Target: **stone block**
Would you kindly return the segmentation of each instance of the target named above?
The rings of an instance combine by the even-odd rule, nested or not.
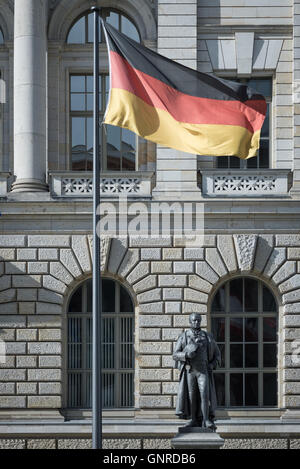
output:
[[[300,314],[298,315],[292,315],[284,316],[283,321],[284,326],[287,327],[300,327]]]
[[[162,355],[162,368],[170,368],[174,367],[175,363],[171,355]]]
[[[194,272],[194,262],[190,261],[175,261],[174,264],[174,273],[179,274],[193,274]]]
[[[37,304],[36,302],[36,313],[39,314],[61,314],[62,312],[62,306],[60,305],[49,303],[38,302]]]
[[[181,301],[182,299],[183,293],[182,288],[164,288],[163,291],[163,299],[166,300],[177,300]]]
[[[183,259],[183,255],[182,250],[181,248],[163,248],[163,253],[162,258],[165,260],[179,260]]]
[[[130,247],[170,247],[172,244],[172,240],[170,236],[151,236],[147,237],[139,236],[134,236],[130,237]]]
[[[143,440],[143,449],[152,450],[167,449],[171,449],[171,440],[167,438],[147,438]]]
[[[293,394],[300,395],[300,382],[286,382],[288,383],[284,383],[284,394]]]
[[[61,324],[62,320],[60,316],[45,315],[45,316],[36,315],[34,316],[28,316],[27,320],[28,322],[28,327],[33,327],[31,328],[38,327],[52,328],[51,327],[57,328],[61,327]]]
[[[172,377],[172,370],[170,369],[140,369],[140,373],[139,371],[141,381],[171,381]]]
[[[207,262],[203,261],[201,261],[196,263],[196,272],[200,277],[209,282],[212,284],[214,284],[218,281],[219,277],[216,273]]]
[[[54,291],[60,294],[64,294],[65,293],[67,288],[65,284],[61,281],[57,279],[50,275],[44,275],[43,278],[43,287],[46,289]]]
[[[284,406],[291,408],[299,408],[300,406],[300,395],[296,396],[289,395],[284,397]]]
[[[4,316],[6,315],[1,315],[0,318],[0,328],[9,328],[26,327],[26,318],[25,316],[17,315],[16,316],[12,315]]]
[[[19,314],[35,314],[35,302],[19,302]]]
[[[26,397],[16,396],[1,396],[0,401],[0,408],[25,408],[26,406]],[[1,448],[1,439],[0,441],[0,450]]]
[[[237,269],[237,265],[235,249],[232,236],[230,235],[218,235],[217,238],[217,246],[220,253],[222,257],[223,262],[227,268],[229,272],[235,272]]]
[[[48,272],[48,263],[46,262],[28,262],[28,273],[31,274],[47,274]]]
[[[26,371],[24,370],[18,369],[20,370],[14,369],[0,369],[0,381],[4,382],[21,381],[25,381],[26,379]]]
[[[62,295],[52,291],[41,288],[41,289],[38,290],[38,301],[46,303],[50,303],[63,304],[64,299]]]
[[[183,314],[181,315],[174,315],[173,318],[173,326],[176,327],[187,328],[190,326],[189,321],[189,314]]]
[[[300,248],[289,248],[287,249],[288,253],[288,259],[291,260],[299,260],[300,258]]]
[[[92,447],[92,440],[87,438],[83,439],[75,438],[71,438],[67,439],[58,439],[57,442],[57,448],[60,449],[68,449],[66,450],[75,449],[91,449]]]
[[[170,354],[172,350],[172,344],[169,342],[141,342],[140,345],[139,349],[141,354]]]
[[[36,301],[37,299],[37,293],[39,290],[35,288],[31,289],[32,288],[18,288],[17,293],[17,301]]]
[[[39,341],[57,341],[61,340],[61,330],[59,329],[40,329],[39,332]]]
[[[3,315],[12,314],[18,314],[18,303],[14,302],[9,302],[11,303],[4,303],[0,304],[0,315],[5,314]]]
[[[169,382],[167,383],[162,383],[162,394],[170,394],[177,395],[179,383],[177,382]]]
[[[171,302],[166,301],[165,304],[165,311],[167,314],[171,314],[175,313],[180,314],[181,312],[181,302],[177,301],[169,301]]]
[[[20,261],[33,261],[37,259],[37,249],[33,248],[28,248],[30,249],[25,248],[21,249],[17,249],[17,259]]]
[[[28,396],[27,399],[28,404],[28,408],[60,408],[61,406],[61,397],[59,396]]]
[[[284,307],[284,310],[286,314],[293,313],[300,313],[300,304],[299,302],[297,303],[286,304]]]
[[[161,338],[161,329],[159,328],[156,329],[152,328],[141,328],[139,334],[140,341],[141,340],[160,340]]]
[[[176,274],[178,275],[159,275],[158,280],[158,285],[161,287],[185,287],[187,284],[187,277],[186,275],[182,275]]]
[[[60,395],[62,390],[61,387],[61,383],[55,382],[56,383],[50,382],[42,382],[44,383],[39,383],[38,388],[39,386],[39,395]]]
[[[140,384],[140,391],[142,395],[145,394],[149,394],[153,395],[157,394],[161,394],[161,384],[159,381],[158,383],[152,382],[144,382]]]
[[[54,439],[45,438],[39,439],[37,438],[27,439],[27,449],[37,449],[35,450],[46,449],[44,450],[50,449],[48,450],[56,449],[56,440]]]
[[[256,251],[253,269],[258,272],[262,272],[264,269],[273,249],[274,242],[273,237],[273,235],[260,235],[258,238]]]
[[[241,438],[237,439],[225,439],[224,446],[220,449],[288,449],[287,443],[287,439],[281,438],[259,438],[255,439],[245,438]]]
[[[6,354],[9,355],[25,354],[26,352],[26,343],[24,342],[7,342],[5,343],[6,349]]]
[[[17,332],[17,340],[20,341],[24,341],[28,342],[29,341],[33,341],[37,340],[37,329],[18,329]]]
[[[207,312],[207,305],[205,304],[196,303],[188,302],[183,302],[183,313],[185,314],[198,313],[202,314]],[[204,326],[204,323],[201,324]]]
[[[1,292],[0,293],[0,303],[13,302],[16,300],[16,290],[14,289],[7,289],[9,290],[5,290]]]
[[[133,288],[136,294],[141,293],[147,290],[155,288],[157,285],[157,279],[155,275],[150,275],[146,277],[145,278],[134,284]]]
[[[73,280],[73,277],[63,265],[59,262],[51,262],[50,265],[50,274],[62,282],[66,284],[70,284]]]
[[[162,290],[158,288],[155,288],[140,294],[137,297],[138,302],[141,303],[145,303],[153,301],[160,301],[162,298]]]
[[[146,315],[140,315],[139,320],[139,326],[142,327],[161,327],[165,326],[166,327],[170,327],[172,324],[172,316],[164,315],[152,315],[148,314]]]
[[[39,356],[38,359],[39,368],[60,368],[62,363],[62,360],[60,356]]]
[[[203,260],[204,258],[204,249],[202,248],[184,248],[184,259],[187,260],[193,260],[191,261],[198,260]]]
[[[227,274],[227,270],[219,253],[217,249],[215,248],[206,248],[205,253],[206,262],[207,262],[220,277],[224,276]]]
[[[17,383],[17,394],[20,395],[33,395],[37,394],[37,383]]]
[[[270,257],[264,270],[264,275],[271,277],[278,268],[285,262],[286,258],[286,252],[285,248],[274,248],[274,249]]]
[[[29,235],[28,238],[28,246],[31,247],[69,247],[70,245],[70,236],[66,235],[60,235],[54,234],[56,235]]]
[[[26,263],[24,262],[6,262],[5,265],[5,274],[11,275],[13,274],[17,274],[15,275],[26,273]]]
[[[28,372],[28,380],[31,381],[60,381],[61,379],[61,370],[57,369],[29,369]]]
[[[300,288],[300,274],[296,274],[291,277],[283,282],[278,286],[278,288],[281,293],[285,293],[291,290],[293,290],[299,288]]]
[[[160,260],[161,258],[161,248],[142,248],[141,251],[141,260]]]
[[[3,248],[10,247],[24,247],[26,242],[26,237],[23,235],[15,235],[12,234],[8,235],[1,235],[0,238],[0,247],[5,247]]]
[[[161,359],[163,355],[153,355],[150,354],[146,355],[139,355],[138,358],[139,367],[142,368],[153,368],[153,367],[157,368],[161,368]]]
[[[201,291],[201,292],[210,293],[212,286],[211,284],[202,278],[197,275],[190,275],[189,278],[188,283],[191,288]]]
[[[113,239],[111,242],[110,254],[108,262],[108,271],[113,274],[117,273],[117,272],[124,257],[126,253],[128,246],[128,239],[129,238],[126,237],[119,239]]]
[[[4,362],[5,363],[0,363],[0,367],[1,369],[10,368],[15,368],[15,356],[6,356]]]
[[[79,266],[71,249],[61,249],[60,252],[60,261],[63,265],[72,275],[72,276],[76,278],[81,276],[82,272]]]
[[[141,449],[141,440],[136,438],[128,439],[130,438],[122,438],[120,439],[114,438],[110,439],[104,439],[103,442],[103,449],[120,449],[124,450],[129,449],[133,450],[136,449]]]
[[[18,288],[26,288],[24,287],[33,288],[39,288],[41,285],[41,276],[39,275],[14,275],[12,278],[12,286]]]
[[[91,262],[90,253],[86,236],[76,235],[72,237],[72,248],[79,264],[81,268],[84,273],[88,273],[92,271],[92,266]]]
[[[238,264],[239,268],[243,271],[250,271],[253,265],[257,242],[257,235],[249,234],[235,234],[233,236],[236,252]]]
[[[194,290],[189,288],[185,288],[187,289],[184,289],[184,299],[187,301],[196,302],[207,303],[208,299],[208,295],[205,293],[199,292],[198,290]]]
[[[137,249],[129,249],[126,253],[121,264],[119,268],[118,273],[121,277],[126,278],[127,274],[134,268],[139,261],[139,250]]]
[[[162,340],[166,340],[173,341],[177,340],[178,336],[181,334],[182,330],[183,329],[176,328],[164,329],[166,328],[162,329]]]
[[[140,407],[143,408],[171,408],[172,406],[172,401],[171,397],[165,396],[142,396],[144,395],[140,396]]]
[[[10,248],[8,249],[0,249],[0,260],[7,261],[15,260],[15,249]]]
[[[153,274],[157,274],[172,273],[172,263],[170,262],[163,261],[161,262],[152,262],[151,265],[151,271]]]
[[[58,260],[59,254],[59,252],[57,248],[42,248],[38,250],[38,257],[40,261],[53,261]]]
[[[295,261],[286,261],[273,276],[272,279],[277,286],[280,282],[281,283],[289,277],[296,273],[297,268],[296,263]]]
[[[300,235],[294,234],[285,234],[281,235],[276,235],[276,246],[286,246],[290,247],[295,246],[299,246],[300,248]]]
[[[126,278],[127,282],[132,285],[150,273],[150,266],[149,262],[140,262],[132,271]]]
[[[0,291],[9,289],[11,286],[11,276],[6,275],[2,275],[0,278]]]
[[[28,343],[28,352],[29,354],[40,355],[53,355],[60,354],[61,352],[61,343],[59,342],[31,342],[33,343]]]
[[[37,357],[33,356],[28,356],[24,355],[26,356],[17,356],[16,359],[16,364],[17,368],[36,368],[37,366]]]
[[[140,313],[146,313],[144,314],[151,313],[163,313],[164,305],[164,303],[162,302],[155,302],[151,303],[139,304],[139,309]]]
[[[0,395],[14,395],[15,393],[15,383],[3,382],[5,383],[0,383]],[[0,398],[1,400],[1,396]]]

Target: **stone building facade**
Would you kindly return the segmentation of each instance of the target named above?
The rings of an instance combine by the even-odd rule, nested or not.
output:
[[[201,313],[203,327],[212,330],[213,324],[228,327],[219,341],[224,347],[224,365],[219,371],[221,388],[217,424],[227,448],[300,448],[300,231],[299,72],[300,2],[296,0],[98,0],[97,4],[118,16],[120,29],[124,17],[133,23],[143,44],[174,60],[200,71],[270,86],[268,127],[264,135],[265,165],[252,166],[205,156],[192,155],[161,147],[140,139],[135,142],[134,171],[123,162],[118,172],[109,168],[113,153],[108,150],[101,181],[102,196],[119,213],[119,195],[127,196],[129,218],[131,205],[141,203],[149,212],[163,202],[163,212],[174,203],[199,203],[204,211],[204,233],[199,243],[189,244],[175,232],[158,236],[101,237],[101,266],[103,277],[128,293],[133,305],[132,338],[123,342],[132,346],[133,362],[127,367],[132,373],[132,387],[121,387],[121,394],[133,394],[125,406],[111,381],[108,392],[116,393],[116,402],[104,409],[104,445],[113,448],[168,448],[179,423],[174,417],[178,374],[172,359],[173,342],[187,325],[190,312]],[[91,170],[87,163],[84,170],[76,166],[76,118],[88,123],[90,108],[72,108],[72,95],[80,94],[88,100],[88,78],[92,72],[92,45],[89,41],[88,11],[95,1],[84,0],[0,0],[1,145],[0,200],[0,337],[5,355],[0,362],[0,448],[87,448],[91,446],[91,413],[87,405],[81,406],[78,393],[74,398],[78,405],[70,405],[70,386],[81,393],[68,377],[73,374],[70,363],[74,342],[89,345],[89,339],[75,339],[68,314],[84,311],[71,309],[76,293],[92,276],[92,193]],[[234,321],[233,281],[242,281],[244,306]],[[105,45],[100,45],[100,72],[107,75],[108,67]],[[256,319],[257,340],[247,339],[252,313]],[[79,92],[71,77],[83,77],[87,87]],[[233,340],[236,324],[245,324],[240,340]],[[234,350],[240,350],[245,361],[236,366]],[[249,364],[249,351],[257,350],[257,364]],[[266,333],[276,322],[276,333],[272,341]],[[256,294],[257,306],[247,311],[247,305]],[[265,298],[274,298],[273,310],[267,308]],[[88,376],[88,370],[76,365],[80,376]],[[127,154],[121,149],[117,155],[126,162]],[[247,383],[251,378],[252,395],[247,395]],[[113,321],[115,311],[109,310],[108,320]],[[268,393],[275,396],[272,402],[267,399]]]

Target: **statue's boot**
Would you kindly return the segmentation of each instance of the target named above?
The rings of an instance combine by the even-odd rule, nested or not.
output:
[[[190,422],[185,425],[185,427],[199,427],[200,425],[198,421],[196,420],[191,420]]]
[[[204,427],[212,429],[216,428],[215,427],[215,426],[213,422],[209,420],[206,420],[204,423]]]

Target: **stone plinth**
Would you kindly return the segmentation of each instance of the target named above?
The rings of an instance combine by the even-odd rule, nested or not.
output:
[[[220,449],[224,444],[224,439],[220,437],[220,435],[212,430],[208,429],[203,429],[199,427],[179,427],[178,432],[175,436],[171,441],[172,448],[177,449]]]

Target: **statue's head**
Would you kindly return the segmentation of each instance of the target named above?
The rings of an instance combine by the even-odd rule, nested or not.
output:
[[[202,319],[200,314],[196,313],[192,313],[189,317],[189,319],[190,325],[192,329],[200,329],[201,325],[201,319]]]

